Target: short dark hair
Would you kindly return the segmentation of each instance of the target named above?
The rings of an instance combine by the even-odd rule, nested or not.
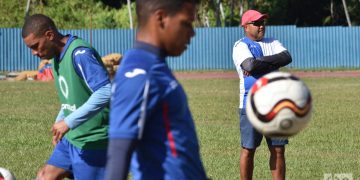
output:
[[[199,0],[136,0],[136,12],[138,20],[139,25],[142,26],[140,25],[146,24],[146,22],[151,13],[152,13],[159,9],[164,9],[171,15],[173,15],[180,11],[184,3],[190,3],[195,4],[195,5],[199,3]]]
[[[28,35],[32,33],[36,36],[39,36],[45,34],[46,31],[49,30],[53,30],[56,32],[58,32],[56,27],[55,24],[51,18],[42,14],[35,14],[25,18],[25,22],[22,28],[22,37],[24,38],[28,36]]]

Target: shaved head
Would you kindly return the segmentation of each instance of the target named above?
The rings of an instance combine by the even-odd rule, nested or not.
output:
[[[25,22],[22,28],[22,37],[24,38],[31,34],[32,33],[37,37],[42,35],[48,30],[53,30],[54,32],[58,32],[53,20],[46,16],[42,14],[35,14],[31,16],[28,16],[25,20]]]

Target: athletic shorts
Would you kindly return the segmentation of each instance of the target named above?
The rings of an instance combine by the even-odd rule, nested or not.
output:
[[[240,124],[241,142],[241,146],[244,148],[250,149],[254,149],[258,147],[261,143],[263,136],[263,135],[256,130],[249,121],[247,117],[245,109],[239,109],[240,119]],[[283,146],[289,143],[287,139],[277,139],[267,138],[266,136],[266,139],[268,146]]]
[[[76,147],[69,143],[69,142],[66,138],[62,138],[62,139],[56,146],[54,150],[47,163],[47,164],[52,165],[56,167],[61,168],[73,174],[74,178],[80,180],[84,179],[103,180],[104,178],[106,162],[107,154],[107,149],[101,150],[83,150]]]

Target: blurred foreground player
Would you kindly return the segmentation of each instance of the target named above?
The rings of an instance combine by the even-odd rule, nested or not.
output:
[[[127,179],[130,165],[133,179],[159,179],[195,180],[207,179],[201,160],[196,132],[184,90],[172,73],[166,62],[166,56],[178,56],[182,54],[189,44],[191,39],[195,34],[192,24],[195,18],[196,2],[192,0],[136,0],[136,9],[139,25],[134,47],[127,52],[115,77],[113,86],[111,104],[109,137],[110,137],[106,175],[106,180]]]

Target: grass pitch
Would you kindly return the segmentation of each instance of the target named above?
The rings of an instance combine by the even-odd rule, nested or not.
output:
[[[287,179],[324,179],[324,173],[352,173],[355,180],[360,177],[360,139],[358,126],[360,119],[359,105],[360,95],[360,80],[356,78],[305,78],[304,80],[312,91],[314,105],[313,116],[309,126],[295,137],[291,138],[286,150],[287,172]],[[34,179],[37,171],[48,158],[52,150],[50,128],[60,107],[53,83],[25,82],[10,82],[0,81],[0,166],[10,169],[18,179]],[[196,125],[198,137],[201,145],[201,154],[208,176],[215,180],[220,179],[239,179],[239,158],[240,146],[238,108],[238,79],[219,79],[207,80],[180,80],[186,91]],[[255,161],[254,179],[271,179],[268,163],[269,154],[264,140],[256,152]]]

